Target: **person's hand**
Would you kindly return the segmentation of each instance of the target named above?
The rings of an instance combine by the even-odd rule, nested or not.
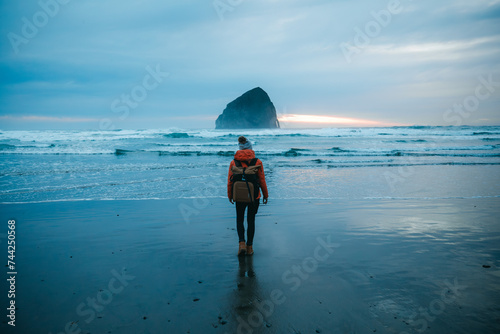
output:
[[[229,198],[230,203],[233,204],[234,204],[234,202],[232,198]]]
[[[267,204],[268,200],[268,198],[264,198],[263,200],[263,204]]]

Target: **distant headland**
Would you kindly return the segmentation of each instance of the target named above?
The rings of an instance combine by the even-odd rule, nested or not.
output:
[[[226,107],[216,120],[216,129],[241,129],[264,128],[279,128],[279,122],[277,118],[276,110],[267,93],[261,87],[257,87],[248,91],[228,104]]]

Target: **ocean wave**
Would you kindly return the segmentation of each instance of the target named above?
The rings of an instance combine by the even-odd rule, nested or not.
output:
[[[500,165],[500,162],[437,162],[435,163],[431,162],[423,163],[398,163],[376,164],[367,163],[365,164],[337,164],[327,165],[327,168],[331,169],[332,168],[354,168],[377,167],[404,167],[427,166],[473,166]]]
[[[480,131],[482,132],[474,132],[473,131],[472,136],[476,136],[493,135],[500,135],[500,132],[484,131]]]
[[[0,144],[0,150],[12,150],[16,149],[16,146],[15,145],[5,144]]]
[[[318,163],[361,163],[359,164],[366,163],[387,163],[392,162],[396,159],[387,159],[367,160],[342,160],[334,159],[336,160],[320,159],[312,159],[314,160],[309,160],[307,161]]]
[[[500,153],[489,153],[481,151],[490,151],[499,149],[500,145],[485,145],[477,147],[422,147],[418,149],[396,150],[372,150],[368,149],[350,150],[335,147],[325,150],[315,150],[303,148],[291,148],[287,150],[268,150],[256,151],[256,156],[273,156],[296,157],[302,156],[307,157],[330,157],[351,156],[355,157],[392,156],[431,156],[454,157],[499,157]],[[172,150],[146,150],[142,149],[136,150],[116,148],[114,152],[115,155],[138,154],[156,154],[164,156],[168,155],[177,156],[198,156],[205,155],[232,156],[237,152],[234,150],[211,150],[210,148],[215,146],[208,146],[200,150],[200,146],[194,145],[191,148],[182,146],[171,146]]]
[[[87,155],[91,156],[108,155],[116,155],[116,151],[109,151],[97,152],[93,151],[83,152],[31,152],[26,152],[6,151],[4,152],[0,151],[0,155],[19,156],[48,156],[52,155],[59,156],[59,155],[64,156],[83,156]]]
[[[245,135],[252,138],[257,137],[281,137],[279,138],[288,137],[319,137],[321,136],[316,134],[310,133],[286,133],[284,129],[279,129],[272,132],[268,130],[261,130],[260,132],[256,130],[252,130],[248,131],[242,130],[242,133],[248,133]],[[237,138],[241,135],[237,134],[229,133],[231,134],[222,134],[218,137],[223,138]],[[281,132],[275,132],[279,130]]]
[[[296,156],[303,155],[303,152],[307,152],[311,151],[310,149],[292,148],[287,151],[275,154],[278,155],[280,155],[281,154],[285,156]]]
[[[176,128],[164,129],[136,130],[122,130],[110,131],[88,130],[84,131],[72,130],[44,131],[40,130],[22,131],[5,131],[0,134],[0,142],[12,145],[11,141],[17,140],[23,142],[52,143],[61,142],[73,143],[78,142],[108,142],[130,140],[139,140],[161,138],[169,140],[195,138],[221,140],[229,140],[234,139],[241,135],[257,139],[280,138],[338,138],[381,138],[389,136],[397,137],[420,136],[428,136],[432,137],[449,136],[461,137],[470,136],[495,136],[500,135],[499,127],[455,127],[412,126],[406,127],[366,128],[334,128],[312,129],[258,129],[224,130],[207,129],[203,130],[189,130]]]
[[[500,143],[491,145],[454,147],[416,146],[408,146],[407,148],[387,150],[380,147],[368,148],[348,149],[339,147],[323,148],[298,148],[294,147],[287,149],[272,148],[259,150],[254,150],[257,156],[311,157],[330,157],[353,156],[357,157],[390,156],[410,156],[475,157],[499,157]],[[236,149],[230,149],[236,145],[168,145],[151,144],[148,148],[140,149],[123,147],[119,148],[91,147],[71,147],[67,145],[21,146],[6,144],[0,144],[0,155],[102,155],[113,154],[117,156],[124,156],[130,154],[146,154],[189,156],[213,155],[224,156],[231,156],[236,153]]]
[[[272,136],[281,137],[316,137],[318,136],[313,134],[297,133],[290,133],[286,134],[276,134]]]
[[[405,128],[412,129],[422,130],[425,129],[440,128],[442,127],[430,126],[415,125],[413,126],[409,126]]]
[[[155,146],[168,147],[221,147],[236,146],[235,144],[229,145],[231,144],[224,144],[204,143],[181,143],[175,144],[170,143],[166,144],[167,143],[154,143]]]
[[[415,139],[413,140],[391,140],[385,141],[383,142],[392,143],[423,143],[427,142],[427,140],[421,139]]]
[[[53,144],[48,144],[28,145],[20,145],[4,144],[0,144],[0,150],[6,150],[33,149],[42,149],[53,148],[57,147],[57,145],[52,143]]]
[[[188,129],[169,128],[149,130],[91,131],[1,131],[0,136],[0,174],[3,184],[0,194],[0,201],[57,200],[63,198],[113,199],[192,196],[199,179],[188,181],[175,181],[180,177],[214,174],[223,181],[227,175],[227,167],[238,147],[237,140],[240,130]],[[402,127],[398,128],[370,128],[246,130],[240,131],[251,140],[257,157],[262,160],[269,175],[269,185],[278,192],[291,175],[302,175],[294,186],[301,186],[307,174],[327,184],[345,172],[336,169],[345,168],[354,174],[380,176],[384,171],[413,166],[419,170],[419,176],[440,177],[434,172],[446,168],[452,176],[461,173],[474,176],[480,181],[467,183],[456,195],[481,193],[476,189],[484,189],[486,194],[497,193],[489,181],[496,176],[500,162],[500,127]],[[424,194],[447,194],[455,188],[436,190],[432,187],[433,181],[426,179]],[[383,191],[379,193],[363,192],[365,186],[358,184],[356,192],[369,195],[391,195]]]
[[[333,147],[329,149],[329,150],[339,153],[353,152],[354,151],[342,149],[338,147]]]
[[[340,155],[348,154],[359,155],[379,155],[383,154],[400,155],[431,152],[459,152],[496,150],[500,148],[495,141],[500,141],[495,134],[500,134],[499,127],[417,127],[367,128],[352,129],[348,128],[303,129],[247,130],[241,132],[250,138],[258,154],[273,156],[323,156],[331,154]],[[0,154],[74,154],[83,155],[106,154],[125,155],[134,152],[155,152],[162,155],[231,155],[237,148],[237,142],[232,140],[238,136],[236,131],[218,130],[209,129],[203,130],[166,129],[162,130],[81,131],[6,131],[0,134]],[[475,145],[480,140],[489,145]],[[387,148],[399,151],[395,153]],[[450,136],[443,139],[439,136]],[[282,140],[276,141],[279,136]]]
[[[116,149],[115,151],[115,155],[125,155],[125,154],[133,152],[134,151],[122,149]]]
[[[184,132],[172,132],[174,133],[163,134],[163,137],[168,138],[176,138],[174,139],[183,138],[190,138],[195,137]]]
[[[136,150],[116,149],[114,154],[118,156],[123,156],[131,154],[137,155],[138,154],[156,154],[162,156],[233,156],[237,151],[221,151],[223,150],[215,151],[188,150],[163,151],[161,150]]]

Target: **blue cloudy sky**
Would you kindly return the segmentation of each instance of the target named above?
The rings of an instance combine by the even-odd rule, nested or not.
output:
[[[188,0],[178,1],[68,0],[14,1],[0,0],[0,49],[0,129],[45,129],[180,128],[213,128],[215,119],[228,102],[250,89],[259,86],[268,92],[282,120],[289,120],[288,126],[433,125],[500,125],[500,0],[363,0],[359,1],[335,0]],[[307,118],[317,114],[320,118]]]

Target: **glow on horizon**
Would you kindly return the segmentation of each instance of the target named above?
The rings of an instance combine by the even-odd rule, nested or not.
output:
[[[400,125],[398,124],[393,124],[385,123],[377,121],[361,119],[340,117],[334,116],[317,115],[295,114],[286,114],[278,117],[279,122],[288,123],[302,123],[320,125],[325,125],[366,126],[389,126]]]

